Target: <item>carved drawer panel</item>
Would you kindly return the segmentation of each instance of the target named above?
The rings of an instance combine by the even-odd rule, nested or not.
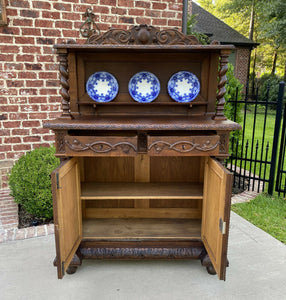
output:
[[[65,136],[65,151],[68,156],[131,156],[136,155],[137,149],[137,137],[109,136]]]
[[[219,135],[209,135],[207,136],[148,136],[148,154],[151,156],[176,156],[180,155],[187,156],[202,156],[219,155]]]

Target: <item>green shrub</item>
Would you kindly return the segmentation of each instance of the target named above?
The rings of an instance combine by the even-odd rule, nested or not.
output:
[[[263,74],[258,80],[258,85],[259,91],[258,100],[261,101],[268,101],[266,100],[273,102],[277,102],[278,97],[279,85],[279,84],[282,80],[282,78],[274,74]],[[273,105],[272,109],[276,109],[276,105]],[[285,102],[285,98],[284,96],[284,100]]]
[[[19,159],[12,168],[9,178],[9,185],[11,190],[11,194],[14,198],[16,203],[20,204],[25,210],[27,212],[37,217],[45,219],[54,217],[53,216],[52,198],[50,172],[59,165],[59,159],[54,156],[55,152],[55,147],[40,147],[26,154]]]
[[[226,74],[227,78],[226,89],[226,93],[224,97],[226,102],[224,108],[224,113],[227,118],[231,120],[241,124],[243,119],[243,112],[242,114],[243,103],[235,103],[229,101],[241,101],[243,96],[242,93],[243,85],[239,81],[234,75],[234,68],[232,64],[228,64],[228,70]],[[236,141],[241,139],[242,131],[238,130],[230,133],[230,140],[231,144],[229,150],[230,154],[236,153]]]
[[[241,122],[243,118],[241,110],[243,106],[243,103],[239,103],[237,104],[229,101],[236,101],[234,100],[241,101],[242,99],[242,94],[243,84],[240,83],[238,79],[234,76],[234,67],[233,65],[229,63],[228,66],[228,70],[226,74],[227,78],[226,89],[226,93],[224,97],[226,102],[225,104],[224,111],[225,116],[229,119],[235,121],[239,123]]]
[[[210,41],[208,36],[202,33],[200,33],[194,30],[195,24],[196,26],[197,21],[196,19],[198,15],[197,14],[195,15],[188,15],[187,26],[187,35],[193,35],[198,39],[201,44],[205,45],[210,43]]]

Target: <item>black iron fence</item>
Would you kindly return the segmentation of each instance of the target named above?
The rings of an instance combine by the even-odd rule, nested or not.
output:
[[[283,99],[285,83],[280,83],[277,101],[269,101],[269,88],[265,98],[261,100],[259,96],[259,89],[255,89],[255,94],[249,97],[247,91],[244,100],[235,99],[230,101],[234,106],[234,115],[237,116],[237,110],[241,117],[242,132],[233,134],[230,141],[230,149],[231,155],[229,160],[228,167],[234,174],[234,188],[241,190],[250,190],[259,192],[266,191],[270,194],[273,194],[275,179],[276,181],[276,190],[281,192],[286,193],[286,160],[284,168],[284,161],[286,146],[285,128],[286,124],[286,113],[284,113],[284,118],[282,134],[280,133],[283,105]],[[277,156],[279,154],[278,167],[277,164]],[[275,171],[278,170],[277,175],[277,181]],[[278,149],[281,144],[280,152]],[[237,121],[235,116],[234,121]]]
[[[275,189],[279,194],[280,196],[281,192],[285,198],[286,190],[286,163],[285,159],[286,145],[286,109],[284,106],[284,111],[282,129],[279,148],[280,147],[278,162],[277,171],[277,175],[276,180]],[[285,82],[284,84],[280,84],[279,89],[279,98],[283,98],[285,86]],[[286,107],[286,102],[285,105]],[[281,113],[282,115],[282,110]]]

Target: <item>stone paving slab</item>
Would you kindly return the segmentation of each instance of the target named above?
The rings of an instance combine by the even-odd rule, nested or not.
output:
[[[245,191],[239,194],[233,195],[231,199],[231,203],[233,204],[246,202],[252,200],[260,194],[254,191]]]
[[[219,281],[216,275],[209,275],[198,260],[166,261],[106,261],[84,260],[82,265],[75,274],[65,276],[62,280],[58,280],[56,268],[52,266],[55,253],[54,236],[50,235],[45,237],[14,241],[0,244],[0,300],[7,300],[72,300],[77,299],[92,300],[96,299],[105,300],[167,300],[196,299],[256,300],[285,299],[286,291],[286,246],[266,233],[232,212],[231,221],[228,257],[230,262],[227,272],[226,281]]]

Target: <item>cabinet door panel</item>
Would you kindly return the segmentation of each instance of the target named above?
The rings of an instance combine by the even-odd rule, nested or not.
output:
[[[227,248],[229,224],[231,191],[232,183],[232,174],[227,170],[217,161],[211,158],[206,158],[203,207],[202,220],[202,239],[206,249],[219,278],[225,281],[225,275],[227,263]]]
[[[80,173],[78,160],[74,158],[65,162],[52,172],[52,180],[53,198],[54,212],[55,232],[56,246],[57,260],[58,278],[62,278],[70,263],[82,239],[82,225],[80,199],[80,182],[79,175]]]

